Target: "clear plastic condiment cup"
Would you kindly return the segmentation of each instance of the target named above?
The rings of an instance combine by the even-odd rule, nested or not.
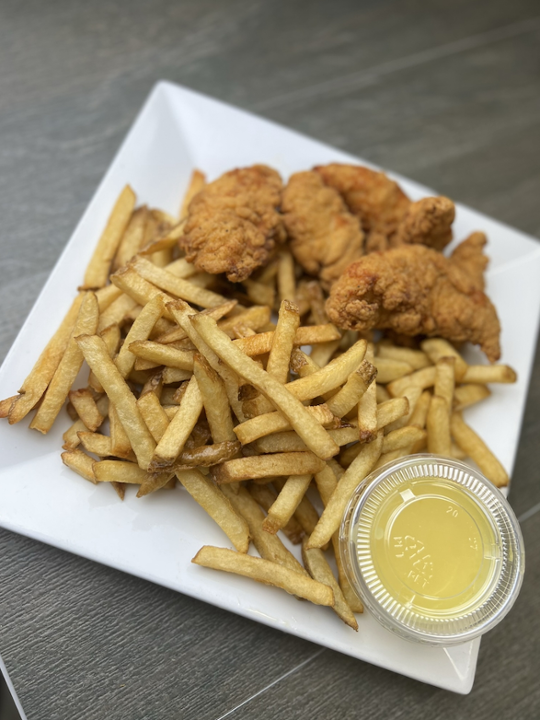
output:
[[[340,529],[340,551],[349,582],[366,606],[384,627],[406,639],[429,644],[446,646],[466,642],[486,632],[502,620],[514,603],[521,587],[525,564],[523,541],[518,521],[502,493],[477,470],[459,461],[429,454],[418,454],[393,461],[370,475],[359,485],[347,508]]]

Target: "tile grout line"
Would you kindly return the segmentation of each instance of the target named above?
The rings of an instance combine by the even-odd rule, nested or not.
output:
[[[525,20],[481,33],[425,50],[357,72],[341,77],[308,86],[296,91],[285,93],[254,104],[250,110],[258,111],[278,107],[327,94],[331,96],[334,93],[362,87],[385,75],[432,61],[457,54],[540,29],[540,15]]]
[[[322,648],[311,656],[290,670],[285,673],[269,684],[239,704],[216,719],[217,720],[222,720],[227,717],[228,717],[237,710],[249,703],[283,680],[296,672],[311,662],[325,652],[327,648]]]
[[[540,502],[534,505],[522,514],[517,518],[519,523],[521,524],[540,511]]]

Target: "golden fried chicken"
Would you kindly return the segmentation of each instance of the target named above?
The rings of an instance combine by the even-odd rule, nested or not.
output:
[[[479,345],[492,363],[500,357],[500,326],[496,311],[489,299],[478,287],[478,278],[463,268],[463,255],[470,251],[474,243],[469,240],[465,250],[456,249],[457,259],[447,258],[433,249],[418,245],[404,245],[386,252],[367,255],[348,267],[343,276],[333,286],[325,308],[331,320],[341,328],[364,331],[374,328],[389,329],[407,336],[422,335],[443,337],[454,342],[468,341]]]
[[[366,235],[365,249],[366,253],[381,251],[404,244],[422,244],[441,251],[452,239],[451,226],[455,216],[455,207],[449,199],[442,196],[425,198],[413,203],[403,192],[398,184],[384,174],[365,167],[334,163],[326,166],[320,166],[315,168],[327,185],[334,188],[341,194],[350,210],[359,217]]]
[[[427,197],[410,204],[404,216],[398,226],[395,234],[390,240],[390,247],[396,247],[403,244],[422,244],[441,252],[452,239],[452,226],[455,216],[455,208],[453,202],[444,196]]]
[[[295,258],[307,273],[319,277],[324,288],[329,289],[333,282],[338,279],[349,264],[363,255],[364,235],[358,218],[349,212],[343,200],[337,191],[325,185],[320,175],[315,172],[306,171],[292,175],[283,193],[282,204],[285,225],[290,241],[290,248]]]
[[[341,194],[351,212],[359,217],[367,237],[367,252],[386,249],[388,243],[394,236],[398,226],[409,208],[410,201],[398,185],[383,173],[372,170],[366,167],[334,163],[326,166],[319,166],[315,168],[328,186],[333,188]]]
[[[189,205],[184,237],[179,240],[180,247],[185,251],[187,260],[194,263],[198,270],[205,271],[213,274],[224,273],[231,282],[243,281],[257,268],[266,264],[273,252],[276,244],[285,241],[285,232],[282,220],[278,210],[281,200],[282,180],[276,171],[264,165],[255,165],[251,167],[237,169],[226,173],[208,185],[194,197]]]
[[[489,261],[487,257],[482,251],[487,242],[486,235],[482,232],[474,232],[466,239],[459,244],[454,250],[451,256],[451,260],[467,273],[477,289],[483,291],[485,287],[484,273]]]

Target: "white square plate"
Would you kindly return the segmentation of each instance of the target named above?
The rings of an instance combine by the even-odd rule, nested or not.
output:
[[[28,430],[26,422],[11,427],[0,422],[0,526],[122,570],[311,641],[411,677],[458,693],[468,693],[473,684],[479,641],[446,650],[407,643],[384,630],[367,612],[359,620],[360,630],[356,634],[328,610],[301,602],[277,589],[262,586],[247,579],[194,566],[189,561],[203,544],[230,545],[226,537],[182,489],[138,499],[130,487],[122,504],[110,487],[90,485],[63,466],[60,459],[61,435],[70,423],[65,413],[46,438]],[[161,82],[154,88],[71,238],[0,370],[0,398],[14,394],[69,306],[115,198],[127,182],[136,190],[139,201],[176,213],[193,168],[202,168],[211,179],[234,167],[266,162],[284,175],[320,164],[361,160],[272,123],[170,83]],[[458,240],[477,228],[488,232],[491,261],[487,286],[502,320],[504,360],[518,371],[518,385],[494,387],[491,400],[469,412],[467,418],[497,453],[509,472],[514,462],[533,357],[540,306],[540,246],[531,238],[460,205],[454,228]],[[420,185],[395,176],[414,200],[432,192]],[[473,349],[470,356],[483,359]]]

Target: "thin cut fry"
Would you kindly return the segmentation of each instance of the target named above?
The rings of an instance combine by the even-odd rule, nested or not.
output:
[[[325,325],[305,326],[297,328],[293,341],[293,345],[297,346],[310,345],[327,342],[340,339],[340,334],[336,327],[330,323]],[[234,341],[235,346],[242,350],[245,354],[251,357],[264,354],[270,352],[273,346],[275,331],[270,331],[239,339]]]
[[[156,448],[151,464],[151,469],[158,470],[172,465],[182,450],[188,437],[196,423],[203,408],[203,403],[196,378],[192,377],[183,398],[180,408],[172,420]]]
[[[413,372],[413,366],[408,363],[401,360],[377,356],[373,358],[373,363],[377,369],[377,381],[383,384],[386,384]]]
[[[446,340],[441,338],[428,338],[421,343],[421,348],[434,365],[441,357],[446,357],[451,356],[455,358],[455,374],[456,382],[462,382],[463,378],[468,366],[454,346]]]
[[[280,383],[263,370],[252,360],[243,355],[241,351],[237,349],[227,335],[218,329],[215,321],[210,318],[199,315],[193,317],[192,321],[199,333],[215,352],[236,372],[250,382],[268,397],[273,403],[287,418],[292,426],[302,438],[311,451],[323,459],[333,456],[338,451],[338,447],[322,427],[310,414],[302,404]]]
[[[30,426],[33,429],[45,434],[50,430],[65,401],[71,387],[76,378],[84,359],[75,339],[77,335],[87,333],[94,333],[97,328],[99,313],[96,296],[93,292],[85,293],[72,334],[65,351],[47,390],[43,400]]]
[[[81,307],[84,293],[78,294],[57,330],[43,351],[29,374],[24,381],[19,391],[20,395],[11,407],[8,420],[10,424],[18,423],[32,410],[42,397],[54,375],[67,347]]]
[[[436,371],[434,365],[417,371],[407,376],[405,376],[394,381],[387,386],[387,389],[393,397],[396,397],[404,395],[406,390],[411,386],[420,388],[422,390],[432,387],[435,383],[436,375]]]
[[[409,402],[407,397],[400,397],[391,399],[377,405],[377,430],[380,430],[408,414],[409,410]]]
[[[289,432],[275,433],[267,436],[260,439],[255,442],[255,448],[258,453],[299,452],[307,450],[307,447],[294,431]],[[346,427],[327,431],[332,438],[340,447],[352,442],[358,441],[358,429],[355,427]]]
[[[332,572],[330,567],[322,550],[315,548],[307,549],[307,538],[302,545],[302,556],[304,565],[313,579],[331,588],[334,595],[335,603],[333,608],[337,615],[348,625],[358,632],[358,624],[354,615],[346,600],[340,587]]]
[[[424,440],[426,436],[426,432],[423,430],[414,426],[406,426],[392,431],[385,436],[383,442],[381,452],[384,454],[396,450],[408,447],[416,443]]]
[[[249,491],[252,496],[267,513],[276,499],[277,495],[272,485],[269,483],[264,484],[250,483]],[[300,544],[304,532],[294,515],[282,529],[284,533],[293,544]]]
[[[255,500],[244,487],[239,487],[237,494],[230,485],[222,485],[221,490],[231,503],[236,512],[244,518],[248,524],[249,532],[258,553],[265,559],[277,563],[293,571],[307,576],[307,572],[287,548],[283,544],[278,535],[273,535],[263,530],[262,525],[265,515]]]
[[[143,278],[136,271],[130,263],[127,266],[120,269],[110,277],[111,282],[118,287],[137,304],[144,306],[157,295],[162,295],[165,305],[170,301],[173,301],[173,297],[161,291],[154,285]],[[174,319],[166,306],[163,315],[170,320]]]
[[[133,451],[130,440],[123,427],[115,406],[112,403],[109,408],[109,417],[111,444],[111,452],[114,456],[125,459],[129,459],[132,455]]]
[[[131,311],[138,307],[137,301],[133,298],[121,291],[121,295],[113,301],[109,307],[103,312],[100,315],[98,327],[98,333],[100,334],[111,325],[116,324],[122,326],[127,320]],[[114,286],[118,291],[121,288]]]
[[[131,344],[137,341],[146,341],[150,334],[155,324],[162,315],[164,308],[162,295],[157,295],[145,305],[131,327],[126,337],[123,345],[115,361],[122,377],[126,378],[134,367],[136,356],[131,352],[130,348]]]
[[[498,487],[503,487],[508,485],[509,479],[508,474],[500,462],[474,430],[463,421],[461,414],[454,412],[451,418],[451,433],[458,446],[462,449],[464,453],[474,461],[489,480]]]
[[[284,300],[295,301],[296,290],[295,285],[295,277],[294,260],[290,252],[286,250],[281,250],[279,254],[277,279],[278,291],[280,303]]]
[[[381,453],[383,435],[380,431],[372,442],[363,446],[360,452],[341,478],[324,511],[315,529],[309,538],[308,547],[322,547],[329,542],[333,534],[339,527],[345,508],[357,486],[369,473],[377,461]]]
[[[158,444],[163,436],[169,424],[168,416],[163,408],[157,395],[152,392],[142,393],[137,401],[137,405],[141,413],[143,419],[154,439]]]
[[[434,388],[434,395],[444,398],[447,404],[448,412],[451,413],[455,386],[455,357],[444,357],[437,360],[436,367],[436,378]]]
[[[219,484],[257,478],[272,478],[276,476],[301,475],[318,472],[324,467],[324,462],[310,452],[293,452],[232,459],[214,468],[214,477]]]
[[[378,345],[377,358],[392,359],[408,363],[414,370],[418,370],[428,366],[431,364],[430,360],[424,352],[408,348],[394,346],[386,343],[382,343]]]
[[[249,577],[261,583],[281,588],[290,594],[303,598],[319,605],[334,607],[334,594],[330,587],[276,563],[226,549],[209,546],[204,546],[193,559],[193,563],[206,567],[233,573]]]
[[[418,387],[411,385],[404,390],[402,397],[408,400],[408,410],[406,414],[394,422],[388,424],[385,428],[385,432],[389,432],[400,428],[410,424],[410,419],[422,394],[422,390]]]
[[[428,452],[448,457],[451,455],[451,445],[449,415],[447,403],[444,398],[434,395],[431,400],[427,416],[426,425],[428,435],[427,442]]]
[[[354,408],[369,386],[373,382],[377,376],[377,370],[369,361],[363,360],[356,371],[350,375],[347,381],[340,391],[329,400],[327,402],[328,407],[334,415],[341,418]]]
[[[517,381],[517,374],[512,368],[506,365],[475,365],[473,366],[468,366],[466,371],[461,379],[462,383],[514,383]]]
[[[278,412],[273,412],[252,418],[238,425],[234,428],[234,432],[243,445],[248,444],[266,435],[279,432],[291,430],[291,426],[288,420]],[[316,421],[322,425],[328,425],[334,422],[334,416],[329,410],[326,404],[306,407],[306,410],[314,417]]]
[[[110,325],[99,333],[103,340],[106,346],[111,359],[115,359],[121,340],[121,333],[119,324],[115,323]],[[103,388],[92,371],[89,371],[88,386],[98,393],[103,393]]]
[[[465,384],[455,388],[454,395],[454,411],[460,411],[467,407],[483,400],[491,395],[491,392],[487,386],[483,384]]]
[[[285,526],[293,515],[309,486],[312,476],[310,473],[303,475],[292,475],[287,479],[276,500],[270,508],[266,517],[263,523],[263,529],[269,533],[276,534],[277,531]]]
[[[98,336],[83,335],[78,337],[77,341],[88,364],[95,374],[116,409],[122,425],[129,439],[141,468],[146,469],[152,457],[155,447],[155,442],[152,437],[142,418],[134,396],[111,359],[103,340]]]
[[[104,419],[101,415],[98,409],[92,393],[86,388],[69,392],[69,398],[78,415],[90,431],[95,432],[100,426]]]
[[[14,403],[18,398],[18,395],[15,395],[0,401],[0,418],[7,418]]]
[[[164,345],[148,340],[140,341],[131,342],[128,347],[129,351],[135,358],[139,358],[157,366],[162,365],[168,367],[191,371],[193,370],[193,352],[177,349],[169,345]]]
[[[102,457],[108,457],[113,455],[112,448],[111,438],[108,436],[93,432],[87,432],[83,431],[78,433],[79,438],[83,447],[86,451]]]
[[[361,442],[371,443],[376,436],[377,430],[377,411],[376,386],[373,381],[360,398],[358,405],[358,423],[359,437]],[[374,360],[373,347],[370,343],[366,351],[366,360],[372,364]]]
[[[290,358],[293,347],[296,334],[300,323],[300,319],[297,306],[292,302],[287,300],[283,300],[280,308],[278,321],[274,335],[267,366],[267,372],[277,380],[284,384],[287,382],[290,362]]]
[[[117,482],[140,485],[147,478],[148,474],[135,463],[122,460],[102,460],[94,463],[93,467],[95,476],[97,482]]]
[[[113,262],[112,269],[116,270],[129,262],[142,247],[144,240],[145,230],[148,214],[148,210],[147,206],[143,206],[134,210],[131,216],[129,222],[123,235],[115,257]]]
[[[184,470],[177,473],[178,480],[193,498],[220,527],[231,541],[238,552],[246,553],[249,546],[249,529],[246,520],[236,513],[230,502],[220,489],[209,479],[204,476],[199,470]]]
[[[93,469],[94,460],[85,453],[76,449],[61,453],[61,457],[64,464],[82,477],[96,485],[97,483]]]
[[[194,374],[199,386],[206,415],[214,443],[236,440],[229,403],[223,381],[202,355],[196,354],[194,360]]]
[[[115,204],[106,226],[98,242],[91,260],[86,270],[84,278],[84,289],[97,289],[106,285],[111,264],[128,224],[135,206],[136,198],[132,189],[127,185],[123,190]]]
[[[415,406],[413,411],[410,415],[408,421],[408,425],[417,427],[421,429],[425,429],[431,398],[431,393],[428,391],[423,391],[420,396]]]

